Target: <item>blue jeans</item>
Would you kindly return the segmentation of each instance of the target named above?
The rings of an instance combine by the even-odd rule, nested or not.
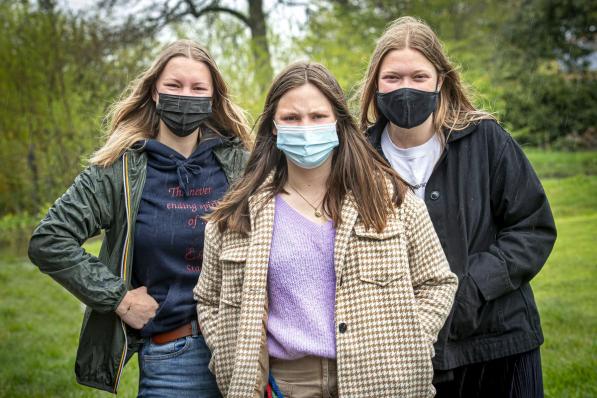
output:
[[[221,398],[214,376],[208,369],[211,353],[204,340],[203,335],[195,335],[181,338],[162,345],[154,343],[148,338],[139,351],[139,365],[140,373],[138,398],[164,397],[187,398]]]

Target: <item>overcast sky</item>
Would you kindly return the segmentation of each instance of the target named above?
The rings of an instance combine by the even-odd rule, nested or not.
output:
[[[281,4],[276,0],[264,0],[264,8],[266,13],[269,13],[268,23],[270,28],[278,35],[282,37],[296,37],[301,35],[301,31],[300,27],[305,23],[307,18],[305,6],[286,6]],[[61,7],[76,11],[84,11],[92,7],[98,0],[59,0],[58,3]],[[244,0],[225,0],[219,4],[247,13],[248,3]],[[156,2],[151,0],[138,0],[135,6],[131,7],[127,7],[127,13],[130,13],[141,10]],[[163,4],[169,0],[158,1]],[[175,1],[170,0],[170,3],[175,4]]]

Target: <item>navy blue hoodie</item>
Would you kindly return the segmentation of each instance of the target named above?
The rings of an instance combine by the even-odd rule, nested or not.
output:
[[[132,282],[134,287],[146,286],[149,294],[160,304],[156,315],[141,331],[141,336],[149,336],[171,330],[187,323],[196,318],[196,303],[194,302],[192,290],[196,284],[201,270],[205,222],[200,218],[217,204],[228,188],[228,183],[225,175],[213,153],[212,149],[221,143],[221,139],[212,134],[205,135],[191,156],[186,158],[173,149],[155,140],[149,140],[145,147],[147,155],[147,176],[141,200],[135,228],[133,278]]]

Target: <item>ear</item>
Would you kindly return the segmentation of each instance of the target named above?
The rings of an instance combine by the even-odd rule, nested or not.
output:
[[[445,74],[441,73],[439,75],[438,73],[437,87],[436,91],[440,91],[444,81]]]
[[[277,136],[277,130],[274,124],[272,122],[272,134],[275,136]]]
[[[154,102],[157,105],[159,99],[159,95],[155,86],[154,86],[152,90],[152,94],[151,95]]]

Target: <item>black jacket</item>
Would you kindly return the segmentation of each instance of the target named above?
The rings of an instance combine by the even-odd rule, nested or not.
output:
[[[482,362],[520,353],[536,348],[543,342],[539,316],[529,282],[540,270],[550,254],[556,238],[556,229],[548,201],[539,180],[522,150],[512,137],[494,120],[484,120],[463,130],[446,133],[446,146],[426,186],[425,201],[433,223],[453,272],[458,275],[460,283],[451,314],[440,333],[435,348],[434,369],[446,370],[473,363]],[[370,141],[382,155],[381,135],[388,120],[382,118],[366,132]]]

